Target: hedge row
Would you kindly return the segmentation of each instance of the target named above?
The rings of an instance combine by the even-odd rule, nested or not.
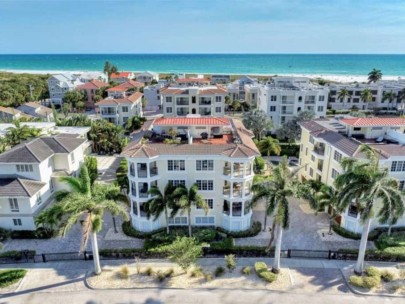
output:
[[[350,231],[342,227],[338,224],[337,223],[333,223],[332,227],[334,231],[335,232],[341,236],[345,238],[348,238],[356,240],[360,240],[361,238],[361,234]],[[373,241],[377,239],[379,236],[381,232],[377,230],[370,231],[368,238],[369,241]]]
[[[0,258],[19,260],[25,257],[23,252],[21,251],[8,251],[0,253]],[[27,255],[31,257],[36,255],[36,251],[34,250],[29,250],[25,253],[27,253]]]
[[[216,230],[220,232],[225,234],[230,237],[237,238],[251,237],[255,236],[259,234],[262,228],[261,222],[257,221],[253,223],[251,228],[248,229],[243,231],[230,231],[225,229],[221,227],[217,227]]]

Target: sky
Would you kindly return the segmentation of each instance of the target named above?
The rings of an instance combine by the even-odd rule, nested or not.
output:
[[[362,53],[388,53],[405,54],[405,0],[0,0],[0,54],[71,53]]]

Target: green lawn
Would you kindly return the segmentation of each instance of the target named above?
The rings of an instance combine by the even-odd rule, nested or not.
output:
[[[26,275],[27,270],[21,269],[9,269],[5,270],[1,270],[0,273],[0,288],[7,287],[17,282],[21,279]]]

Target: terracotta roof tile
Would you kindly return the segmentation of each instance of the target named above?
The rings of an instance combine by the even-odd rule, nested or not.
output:
[[[179,117],[174,117],[176,118],[159,118],[155,120],[154,125],[171,126],[169,125],[178,126],[186,126],[186,125],[190,126],[194,125],[195,126],[225,126],[230,125],[230,121],[228,118],[208,117],[187,117],[183,118]]]
[[[124,72],[115,73],[111,74],[110,78],[112,79],[117,78],[128,78],[132,72],[126,72],[122,71]]]
[[[77,88],[78,90],[93,89],[98,89],[103,87],[107,87],[109,84],[99,80],[95,79],[83,84],[78,86]]]
[[[132,80],[130,80],[111,88],[107,89],[107,91],[126,91],[131,88],[141,88],[145,86],[144,83]]]
[[[385,118],[374,117],[370,118],[348,118],[342,119],[339,121],[345,124],[358,127],[377,126],[405,126],[405,118],[393,117],[395,118]]]

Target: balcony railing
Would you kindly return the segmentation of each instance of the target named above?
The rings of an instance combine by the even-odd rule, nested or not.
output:
[[[117,111],[115,110],[102,110],[101,113],[103,115],[116,115],[117,113]]]
[[[319,155],[322,155],[322,157],[325,153],[325,148],[323,147],[315,146],[313,151],[315,151],[313,152]]]
[[[243,177],[243,169],[234,169],[233,176],[236,177]]]
[[[237,197],[241,198],[243,196],[243,192],[242,189],[234,189],[233,192],[233,197]]]
[[[224,187],[223,190],[223,195],[229,196],[230,194],[230,188],[228,187]]]
[[[139,191],[139,197],[142,198],[147,198],[149,194],[148,195],[148,190],[142,189]]]
[[[227,167],[224,167],[223,174],[227,176],[230,176],[231,174],[231,168]]]
[[[176,105],[188,106],[189,104],[189,100],[177,100],[176,103]]]
[[[282,111],[281,114],[292,115],[293,113],[293,111]]]
[[[282,104],[294,104],[295,103],[294,100],[285,100],[287,101],[282,101]]]
[[[150,168],[150,175],[151,177],[154,176],[158,175],[158,168],[156,167],[152,167],[154,168]]]
[[[138,170],[138,177],[141,178],[146,178],[147,176],[147,170]]]

